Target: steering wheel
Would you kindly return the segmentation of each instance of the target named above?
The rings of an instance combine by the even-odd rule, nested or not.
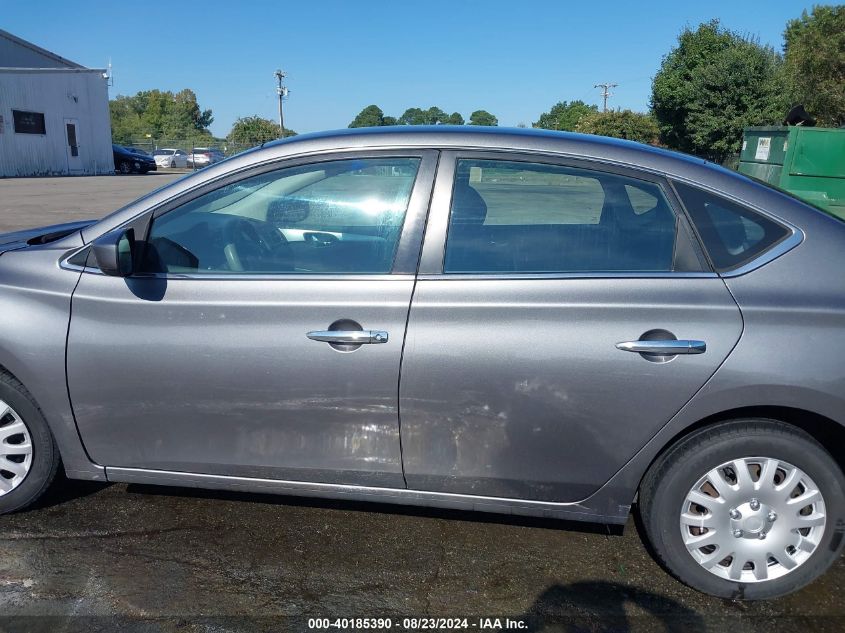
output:
[[[262,238],[253,224],[244,218],[234,217],[223,225],[222,230],[225,245],[224,253],[229,269],[233,271],[260,271],[275,259],[273,250]]]

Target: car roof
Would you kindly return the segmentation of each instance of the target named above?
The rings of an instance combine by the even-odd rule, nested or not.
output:
[[[353,128],[304,134],[266,142],[260,148],[270,148],[323,141],[369,146],[394,145],[428,146],[441,148],[454,147],[467,148],[471,147],[513,149],[529,144],[534,147],[545,144],[549,150],[558,151],[588,145],[606,150],[629,150],[667,157],[696,164],[703,164],[708,162],[696,157],[632,141],[595,135],[530,128],[510,128],[486,126],[464,126],[435,125],[431,126],[390,126],[367,128]]]
[[[507,128],[503,127],[434,125],[436,126],[390,126],[367,128],[353,128],[304,134],[268,142],[257,148],[244,152],[241,156],[255,153],[254,159],[261,157],[263,152],[282,156],[333,150],[353,150],[410,147],[429,148],[443,150],[484,150],[527,153],[546,153],[651,171],[683,181],[713,189],[755,206],[760,206],[762,201],[748,197],[748,193],[776,192],[772,188],[751,179],[744,175],[701,158],[663,148],[623,139],[587,134],[530,128]],[[225,167],[227,160],[217,164]],[[787,198],[784,194],[777,192],[780,197]]]
[[[251,156],[257,161],[262,152],[274,157],[332,150],[356,150],[400,147],[467,150],[472,149],[549,153],[608,162],[656,171],[676,178],[697,180],[700,175],[719,174],[728,178],[740,178],[747,182],[752,181],[731,170],[697,157],[633,141],[595,135],[530,128],[512,128],[481,126],[460,126],[436,125],[432,126],[389,126],[369,128],[353,128],[304,134],[268,142],[236,156]]]

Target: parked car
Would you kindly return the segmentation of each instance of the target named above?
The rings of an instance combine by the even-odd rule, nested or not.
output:
[[[165,148],[154,150],[153,155],[156,163],[159,167],[168,168],[182,168],[187,167],[187,162],[188,154],[180,149]]]
[[[141,150],[134,148],[130,148],[115,144],[113,144],[113,156],[115,169],[122,174],[137,173],[146,173],[150,171],[156,171],[156,162],[153,157]]]
[[[187,157],[188,164],[199,168],[222,161],[224,157],[223,153],[218,149],[199,147],[194,149]]]
[[[634,505],[658,560],[682,582],[718,597],[752,600],[784,595],[817,579],[840,556],[845,519],[845,326],[845,295],[842,282],[845,224],[774,188],[698,159],[626,141],[545,131],[410,127],[302,135],[256,148],[162,188],[100,220],[3,235],[0,260],[0,512],[22,509],[43,494],[61,462],[69,478],[201,487],[385,502],[623,524]]]

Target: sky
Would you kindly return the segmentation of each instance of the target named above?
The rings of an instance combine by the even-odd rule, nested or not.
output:
[[[779,0],[640,1],[571,2],[566,0],[443,0],[370,2],[364,0],[238,1],[213,0],[126,2],[96,2],[89,0],[33,0],[29,2],[1,2],[0,28],[88,67],[105,68],[111,58],[114,83],[109,97],[150,89],[195,91],[201,107],[213,109],[212,133],[224,137],[238,117],[256,115],[277,120],[277,102],[274,72],[279,67],[288,73],[289,98],[284,102],[285,126],[301,133],[346,127],[363,107],[377,103],[388,115],[399,116],[406,108],[438,106],[449,113],[459,111],[466,119],[476,109],[489,110],[506,126],[529,125],[559,100],[579,100],[602,105],[597,83],[617,83],[608,106],[644,111],[648,108],[651,80],[682,29],[718,17],[724,26],[781,50],[785,22],[810,9],[811,3]]]

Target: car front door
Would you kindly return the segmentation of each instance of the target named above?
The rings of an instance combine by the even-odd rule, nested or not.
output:
[[[742,328],[740,312],[721,279],[709,270],[668,185],[661,178],[631,170],[549,157],[443,152],[406,337],[400,392],[403,456],[408,487],[450,493],[572,503],[593,494],[684,405],[719,367],[739,338]]]
[[[146,226],[136,247],[136,272],[127,278],[107,276],[87,264],[73,297],[67,356],[68,387],[80,434],[91,459],[104,466],[302,481],[403,487],[398,426],[398,375],[404,333],[437,153],[416,150],[407,152],[330,155],[287,162],[218,183],[156,209],[133,226]]]

